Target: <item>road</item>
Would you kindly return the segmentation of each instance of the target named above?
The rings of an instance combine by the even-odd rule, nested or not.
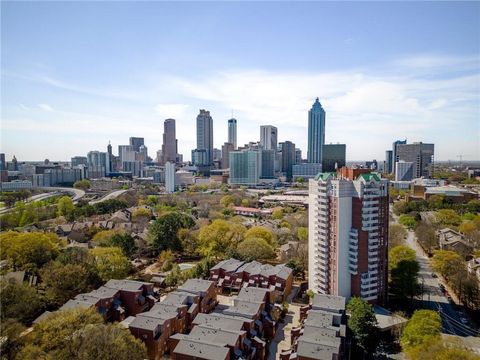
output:
[[[116,198],[124,193],[128,191],[129,190],[121,189],[123,190],[118,190],[114,191],[99,199],[93,200],[88,203],[92,205],[107,200],[108,200]]]
[[[440,286],[441,283],[437,277],[432,276],[433,272],[430,266],[428,257],[424,254],[423,250],[417,243],[415,235],[413,231],[409,231],[406,241],[409,247],[415,250],[420,267],[419,280],[423,287],[424,292],[422,296],[421,307],[429,309],[439,311],[442,319],[442,332],[453,335],[464,336],[479,336],[478,332],[471,328],[471,322],[467,320],[468,324],[462,323],[462,318],[468,319],[468,315],[463,311],[457,311],[452,304],[450,304],[447,298],[442,292]]]

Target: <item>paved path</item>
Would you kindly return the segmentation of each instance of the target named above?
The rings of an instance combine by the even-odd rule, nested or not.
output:
[[[288,313],[285,317],[284,322],[279,324],[274,339],[270,342],[268,360],[279,360],[280,354],[283,350],[289,350],[291,347],[291,331],[292,327],[298,326],[300,322],[300,306],[290,303]]]

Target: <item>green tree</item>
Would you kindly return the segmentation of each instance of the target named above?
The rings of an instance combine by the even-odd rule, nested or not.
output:
[[[406,235],[407,237],[407,232],[403,226],[398,224],[393,223],[389,225],[389,247],[392,248],[396,246],[402,245],[405,241]]]
[[[170,250],[165,250],[160,253],[158,260],[159,265],[163,272],[164,271],[170,271],[173,267],[175,259],[175,257],[174,253]]]
[[[4,320],[8,318],[16,319],[24,324],[28,324],[38,316],[44,310],[44,303],[43,299],[34,288],[27,286],[23,284],[19,284],[12,280],[2,280],[0,283],[0,300],[1,306],[0,319]]]
[[[272,232],[272,231],[265,227],[261,226],[255,226],[251,228],[245,233],[245,239],[252,238],[261,238],[265,240],[270,246],[275,247],[276,247],[276,240],[275,236]]]
[[[439,337],[441,328],[441,320],[440,316],[437,312],[429,310],[416,310],[405,327],[402,335],[400,341],[403,350],[408,353],[417,346],[427,343],[433,339],[437,339]]]
[[[225,207],[227,207],[233,204],[234,204],[235,200],[233,196],[231,195],[224,195],[220,200],[220,204]]]
[[[75,188],[80,189],[85,191],[89,189],[91,187],[91,183],[89,180],[85,179],[81,180],[79,180],[74,183],[73,186]]]
[[[264,259],[271,259],[275,257],[275,253],[273,248],[262,238],[255,238],[249,237],[240,243],[237,248],[237,252],[244,260],[248,261]]]
[[[99,275],[103,281],[107,281],[111,279],[120,279],[125,278],[128,274],[130,270],[130,263],[126,257],[123,254],[121,249],[117,247],[99,247],[89,250],[94,259],[95,266],[97,270]]]
[[[46,297],[49,303],[59,306],[66,302],[69,299],[73,298],[78,294],[88,290],[88,273],[86,269],[80,265],[70,264],[65,265],[57,261],[53,261],[43,267],[40,273],[42,281],[42,285],[46,288]]]
[[[17,353],[23,345],[23,340],[21,335],[26,329],[26,327],[15,319],[4,319],[0,327],[0,336],[2,339],[2,350],[1,359],[14,359]]]
[[[393,206],[393,210],[394,214],[398,215],[405,214],[406,212],[407,207],[407,203],[404,201],[397,201],[399,202],[395,202]]]
[[[75,210],[75,206],[72,201],[72,199],[68,196],[64,196],[59,199],[59,200],[57,204],[57,210],[58,216],[67,216],[71,215],[74,211]]]
[[[299,240],[304,242],[308,241],[308,228],[304,227],[298,227],[297,230],[297,236]]]
[[[436,216],[436,220],[439,224],[447,226],[456,226],[460,224],[461,222],[461,218],[454,210],[450,209],[442,209],[437,211]]]
[[[417,222],[413,216],[402,214],[399,219],[399,223],[403,225],[409,229],[414,229],[417,224]]]
[[[103,319],[99,313],[94,309],[74,309],[70,310],[60,311],[51,314],[42,321],[34,325],[34,330],[26,336],[26,341],[30,346],[26,355],[23,349],[19,354],[19,359],[30,359],[26,356],[32,353],[43,353],[48,354],[48,359],[71,359],[76,358],[76,352],[74,351],[73,342],[74,337],[79,334],[90,324],[99,325],[103,323]]]
[[[406,246],[396,246],[389,251],[389,264],[390,286],[390,291],[398,297],[403,298],[409,296],[412,300],[418,289],[418,274],[420,269],[420,265],[416,259],[415,251]]]
[[[150,220],[152,216],[152,212],[146,208],[141,207],[136,209],[135,209],[132,214],[132,218],[134,221],[143,222],[141,221],[145,222]]]
[[[272,217],[277,220],[281,220],[283,217],[283,210],[280,208],[275,209],[272,213]]]
[[[212,221],[212,224],[205,226],[200,229],[198,238],[199,244],[199,251],[201,255],[216,257],[224,255],[230,247],[234,248],[243,240],[246,229],[243,225],[219,219]]]
[[[114,235],[118,233],[118,231],[112,230],[103,230],[98,232],[93,236],[92,241],[95,246],[111,246],[111,239]]]
[[[446,278],[450,278],[461,269],[465,267],[462,257],[455,252],[451,251],[442,250],[434,251],[434,256],[431,258],[430,262],[433,270],[439,273]]]
[[[248,207],[250,203],[248,199],[245,198],[241,200],[241,205],[244,207]]]
[[[135,242],[133,238],[130,234],[115,234],[110,240],[110,246],[115,246],[121,248],[125,256],[130,257],[134,254],[137,249]]]
[[[170,249],[174,251],[180,251],[182,248],[182,244],[177,234],[180,228],[192,228],[195,224],[193,220],[190,216],[176,212],[172,212],[162,216],[157,219],[150,225],[149,230],[150,245],[156,254],[158,254],[164,250]]]
[[[11,231],[0,234],[0,247],[2,250],[0,254],[1,259],[8,259],[15,269],[39,269],[46,263],[53,259],[59,254],[59,250],[63,244],[56,234],[39,232],[21,233]]]
[[[471,234],[477,230],[477,228],[474,222],[472,221],[467,221],[460,224],[459,229],[460,232],[467,236],[471,235]]]
[[[291,259],[287,261],[288,262],[284,265],[292,269],[292,273],[295,278],[301,278],[303,279],[305,275],[305,268],[303,264],[299,261],[296,259]]]
[[[350,314],[347,325],[351,330],[357,344],[368,353],[373,353],[377,345],[377,337],[378,331],[377,322],[372,305],[365,301],[357,297],[352,297],[347,306],[347,310]]]

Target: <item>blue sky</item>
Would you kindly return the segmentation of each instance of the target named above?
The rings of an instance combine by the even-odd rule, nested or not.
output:
[[[105,150],[110,139],[116,153],[117,145],[128,143],[128,136],[144,136],[152,158],[161,146],[164,118],[176,118],[180,152],[188,159],[195,144],[195,117],[201,107],[210,110],[215,124],[214,142],[217,148],[227,139],[227,120],[233,110],[238,122],[239,144],[259,140],[259,125],[270,124],[279,127],[279,140],[293,140],[306,154],[307,112],[318,95],[327,113],[326,141],[347,143],[347,159],[384,159],[384,152],[396,138],[435,143],[437,160],[456,159],[460,153],[467,160],[480,159],[480,2],[443,2],[91,2],[1,2],[1,130],[1,150],[10,159],[15,154],[19,160],[67,160],[72,156],[85,154],[90,150]]]

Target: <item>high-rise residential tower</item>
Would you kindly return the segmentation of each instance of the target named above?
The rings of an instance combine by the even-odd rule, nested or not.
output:
[[[166,162],[170,162],[175,163],[177,159],[177,155],[178,151],[177,147],[176,130],[176,124],[174,119],[166,119],[164,122],[164,128],[162,150],[162,158],[161,165],[166,164]]]
[[[205,159],[205,164],[195,164],[199,165],[210,166],[213,162],[213,120],[211,116],[210,117],[210,112],[203,109],[201,109],[196,121],[197,137],[197,151],[205,150],[206,154]]]
[[[281,147],[282,149],[282,170],[285,174],[287,182],[288,181],[292,181],[293,177],[293,165],[295,165],[296,152],[295,149],[295,144],[289,141],[284,141]]]
[[[388,273],[388,180],[381,178],[379,174],[363,169],[342,168],[336,173],[321,173],[309,181],[309,288],[318,293],[343,296],[347,298],[357,296],[372,303],[382,304],[386,302]]]
[[[310,163],[322,163],[322,148],[325,142],[325,112],[320,103],[317,97],[316,100],[312,107],[308,113],[308,138],[307,161]]]
[[[237,148],[237,120],[234,118],[228,120],[228,143],[234,144],[233,145],[235,151]]]

